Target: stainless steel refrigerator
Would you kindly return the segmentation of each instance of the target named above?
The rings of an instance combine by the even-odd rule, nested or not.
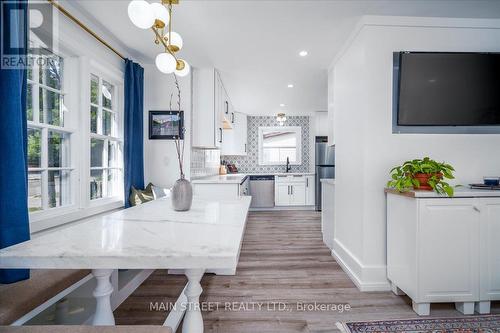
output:
[[[315,150],[315,180],[316,184],[315,188],[316,194],[315,193],[316,209],[317,211],[321,211],[322,204],[321,199],[321,193],[322,193],[320,180],[326,178],[335,178],[335,153],[334,146],[329,146],[327,142],[327,137],[316,137]]]

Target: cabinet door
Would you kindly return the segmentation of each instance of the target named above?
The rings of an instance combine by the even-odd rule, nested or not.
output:
[[[237,130],[237,134],[238,138],[237,143],[239,155],[247,155],[247,140],[248,142],[247,135],[247,115],[245,114],[236,112],[235,114],[236,120]]]
[[[328,139],[328,143],[329,145],[333,145],[335,144],[334,135],[334,72],[335,74],[334,69],[331,69],[328,73],[328,113],[327,117],[328,125],[327,123]]]
[[[303,184],[295,184],[291,185],[291,189],[290,204],[296,206],[304,206],[306,203],[306,192],[305,183],[301,183]]]
[[[220,148],[224,138],[223,131],[223,119],[224,99],[222,82],[221,82],[219,74],[216,72],[216,89],[215,118],[215,127],[216,131],[215,136],[215,146]]]
[[[419,213],[417,248],[418,294],[416,302],[436,302],[445,301],[449,302],[472,301],[478,300],[479,294],[479,265],[478,261],[479,255],[479,232],[480,212],[477,199],[465,198],[419,199]]]
[[[480,301],[500,300],[500,224],[500,198],[480,198],[481,219],[480,224]]]
[[[214,69],[193,69],[193,95],[192,118],[192,147],[209,148],[215,148],[217,132],[216,106],[218,102],[216,73]]]
[[[232,112],[230,119],[232,122],[232,129],[223,129],[223,141],[221,145],[221,155],[230,155],[239,156],[246,155],[247,131],[247,116],[244,114],[236,112]]]
[[[291,186],[288,184],[278,184],[277,187],[275,200],[276,202],[276,206],[289,206],[290,204],[290,200]]]
[[[334,186],[326,184],[327,185],[323,184],[322,189],[322,202],[327,204],[322,206],[321,217],[321,224],[323,240],[326,245],[331,249],[333,249],[334,235]]]
[[[309,175],[307,176],[306,177],[306,202],[305,204],[309,206],[311,205],[315,205],[315,176],[313,175]]]

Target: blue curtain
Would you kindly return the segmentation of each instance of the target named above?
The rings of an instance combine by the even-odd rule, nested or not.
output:
[[[0,142],[2,146],[0,161],[0,248],[7,247],[30,239],[27,196],[27,131],[26,108],[27,78],[25,69],[21,66],[16,66],[11,62],[12,67],[7,69],[3,63],[0,72]],[[25,60],[27,55],[27,2],[23,1],[11,2],[2,1],[3,16],[1,20],[1,27],[4,44],[3,50],[16,59]],[[21,269],[0,269],[0,283],[10,283],[29,278],[29,270]],[[19,15],[10,15],[15,12]]]
[[[142,189],[144,188],[144,167],[143,144],[143,121],[144,113],[143,106],[144,84],[144,69],[138,64],[128,59],[127,58],[125,66],[125,79],[124,132],[124,180],[125,208],[130,206],[129,199],[131,186]]]

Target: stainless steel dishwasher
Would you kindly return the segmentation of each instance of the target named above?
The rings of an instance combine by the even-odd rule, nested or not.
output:
[[[252,197],[251,206],[253,208],[273,208],[275,203],[274,202],[275,195],[274,180],[274,175],[255,175],[250,177],[250,193]]]

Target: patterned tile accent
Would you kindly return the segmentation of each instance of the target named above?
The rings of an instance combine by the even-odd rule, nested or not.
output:
[[[285,172],[285,165],[270,165],[262,166],[258,164],[258,127],[275,126],[279,125],[275,118],[276,117],[262,116],[248,116],[248,152],[247,156],[221,156],[222,159],[231,163],[235,163],[238,168],[239,172],[246,173],[266,173]],[[291,172],[309,172],[310,158],[310,151],[309,147],[310,141],[310,135],[309,116],[287,116],[287,120],[284,126],[300,126],[302,129],[302,165],[291,165]]]
[[[217,175],[219,171],[220,157],[220,151],[213,149],[202,149],[192,148],[191,153],[191,160],[190,164],[191,168],[191,179],[194,179],[207,176]]]

